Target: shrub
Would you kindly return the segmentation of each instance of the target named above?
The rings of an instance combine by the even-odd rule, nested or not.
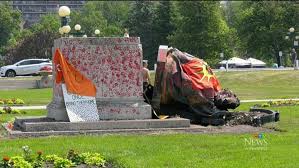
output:
[[[269,107],[272,106],[268,103],[264,103],[260,106],[265,107]]]
[[[72,166],[73,166],[73,164],[70,160],[59,157],[55,159],[54,162],[54,168],[68,168]]]
[[[85,162],[87,165],[91,165],[104,167],[106,161],[105,160],[99,153],[95,153],[93,154],[89,157],[87,158]]]
[[[32,154],[31,156],[32,150],[28,147],[30,146],[24,146],[22,147],[23,151],[23,156],[26,161],[30,162],[34,161],[33,160]]]
[[[10,158],[8,157],[3,157],[2,162],[0,162],[0,167],[3,168],[7,168],[11,167],[9,163]]]
[[[15,104],[14,103],[12,100],[8,100],[6,103],[6,104],[11,105]]]
[[[67,159],[68,159],[74,163],[74,164],[78,165],[84,163],[84,160],[80,157],[78,153],[73,150],[69,150],[67,157]]]
[[[106,162],[103,156],[102,156],[98,153],[92,153],[86,152],[88,153],[83,153],[79,155],[81,157],[85,164],[92,166],[92,165],[95,166],[99,166],[104,167],[104,166]]]
[[[44,159],[46,161],[51,163],[55,163],[53,162],[58,158],[60,158],[56,155],[55,154],[51,155],[47,155]]]
[[[44,167],[44,163],[42,157],[42,151],[38,151],[37,153],[38,155],[36,159],[34,160],[33,165],[34,168],[43,168]]]
[[[12,112],[10,113],[15,114],[21,114],[22,113],[21,110],[17,109],[12,109]]]
[[[103,156],[98,153],[88,153],[90,152],[78,154],[74,150],[70,150],[68,153],[67,158],[63,158],[56,155],[55,154],[42,157],[42,152],[40,151],[37,152],[37,157],[33,158],[31,154],[31,149],[27,146],[23,146],[22,148],[23,152],[23,156],[18,156],[12,157],[10,160],[8,157],[4,157],[2,161],[0,159],[0,168],[42,168],[46,166],[48,167],[48,166],[56,168],[68,168],[77,166],[82,167],[82,166],[89,167],[105,167],[106,162]]]
[[[21,99],[17,98],[14,102],[16,104],[25,104],[25,102]]]
[[[4,107],[3,109],[6,113],[10,114],[12,111],[11,107]]]
[[[7,112],[5,110],[1,109],[0,110],[0,114],[5,114]]]
[[[12,157],[9,162],[12,166],[13,164],[13,168],[33,168],[33,166],[27,161],[22,157],[20,156],[14,156],[16,157]]]
[[[8,105],[19,104],[20,105],[25,104],[24,100],[23,100],[19,98],[13,98],[11,99],[0,99],[0,105],[7,104]]]

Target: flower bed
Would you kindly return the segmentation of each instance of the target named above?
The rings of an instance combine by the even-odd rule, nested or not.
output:
[[[3,105],[24,105],[25,103],[22,99],[16,98],[13,98],[9,99],[0,99],[0,106]]]
[[[15,156],[10,158],[8,157],[3,157],[2,161],[0,163],[0,167],[3,168],[45,168],[43,167],[52,168],[64,168],[75,167],[79,168],[90,167],[90,168],[97,167],[109,167],[112,166],[108,164],[105,159],[101,154],[97,153],[92,153],[88,152],[84,153],[78,153],[74,150],[70,150],[67,155],[67,158],[60,157],[54,154],[52,155],[46,155],[44,156],[42,151],[38,151],[35,156],[32,153],[31,149],[27,146],[22,147],[23,151],[23,155],[21,156]]]
[[[0,110],[0,114],[26,114],[26,112],[22,110],[17,109],[13,109],[10,107],[6,106],[1,109]]]
[[[297,100],[285,100],[283,101],[271,101],[261,104],[255,104],[254,107],[272,107],[287,106],[292,106],[299,105],[299,101]]]

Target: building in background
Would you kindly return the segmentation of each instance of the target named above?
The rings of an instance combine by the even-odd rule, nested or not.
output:
[[[21,26],[23,28],[27,28],[31,26],[33,24],[39,21],[40,17],[45,14],[53,13],[57,12],[60,6],[64,6],[64,5],[68,6],[71,10],[80,10],[86,1],[82,0],[78,0],[76,1],[12,1],[10,2],[13,7],[13,9],[17,9],[21,11],[22,15],[24,21]]]

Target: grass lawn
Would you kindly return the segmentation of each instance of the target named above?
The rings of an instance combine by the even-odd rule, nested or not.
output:
[[[28,144],[34,151],[41,150],[46,154],[58,154],[64,157],[69,149],[73,149],[83,152],[97,152],[101,153],[109,159],[107,160],[113,160],[123,167],[148,167],[152,168],[159,167],[187,167],[236,168],[299,168],[299,106],[285,106],[281,107],[269,108],[281,112],[281,121],[265,125],[265,127],[274,128],[279,131],[268,133],[264,133],[267,143],[260,146],[249,146],[245,144],[245,139],[253,138],[253,134],[198,134],[194,133],[160,134],[136,135],[113,135],[91,136],[51,137],[19,139],[9,139],[4,137],[0,138],[0,156],[11,156],[21,154],[21,147]],[[224,88],[228,87],[236,92],[238,96],[244,99],[287,98],[292,98],[297,97],[299,90],[299,86],[295,86],[299,81],[299,72],[295,71],[260,71],[258,72],[218,72],[217,74]],[[248,110],[254,103],[243,103],[236,111]],[[45,110],[33,110],[25,115],[45,115]],[[9,120],[14,116],[10,115],[0,115],[0,123]],[[33,97],[33,92],[27,92],[30,97]]]
[[[49,103],[51,101],[52,97],[52,88],[47,88],[43,89],[26,89],[8,90],[0,90],[0,98],[19,98],[23,100],[24,100],[26,105],[45,105]]]
[[[228,88],[235,92],[238,97],[242,100],[255,99],[282,98],[299,98],[299,71],[289,70],[291,71],[262,71],[240,72],[217,72],[215,73],[220,82],[222,88]],[[154,81],[155,75],[153,72],[151,76],[152,81]]]
[[[69,149],[74,149],[82,152],[89,151],[102,153],[110,160],[114,160],[120,165],[126,167],[214,167],[229,167],[233,168],[238,167],[254,167],[258,168],[263,167],[270,167],[295,168],[299,167],[298,158],[299,160],[299,106],[290,106],[288,107],[281,107],[271,108],[281,112],[281,122],[266,125],[266,127],[276,127],[279,131],[272,133],[263,133],[268,144],[261,147],[255,147],[249,148],[245,144],[245,138],[251,138],[252,134],[192,134],[192,133],[144,135],[115,135],[93,136],[52,137],[21,139],[4,139],[0,140],[0,156],[11,156],[21,154],[21,147],[28,144],[34,151],[41,150],[48,154],[56,153],[64,157]],[[254,104],[245,103],[237,110],[246,110]],[[35,111],[30,114],[44,113],[44,111]],[[10,119],[6,115],[5,119]]]
[[[253,72],[217,72],[216,74],[223,88],[228,88],[234,91],[238,97],[242,100],[249,99],[255,99],[278,98],[299,98],[299,71],[255,71],[257,72],[251,71]]]
[[[22,110],[26,112],[26,114],[17,114],[19,115],[13,114],[0,114],[0,123],[3,123],[9,121],[13,119],[17,116],[37,116],[46,115],[46,110]]]
[[[255,99],[278,98],[297,98],[299,94],[299,84],[299,71],[257,71],[253,72],[217,72],[216,74],[220,81],[223,88],[228,88],[234,91],[238,97],[242,100],[249,99]],[[29,89],[7,90],[0,90],[0,98],[20,98],[24,100],[27,105],[46,105],[51,101],[52,97],[52,89],[49,88],[45,89]],[[151,74],[152,81],[154,81],[154,73]]]

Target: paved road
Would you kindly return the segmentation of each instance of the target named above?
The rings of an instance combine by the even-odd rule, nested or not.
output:
[[[248,100],[241,100],[241,103],[248,103],[261,102],[276,101],[294,100],[299,101],[299,98],[294,98],[292,99],[264,99]],[[33,109],[46,109],[46,106],[17,106],[12,108],[17,109],[24,110]]]

